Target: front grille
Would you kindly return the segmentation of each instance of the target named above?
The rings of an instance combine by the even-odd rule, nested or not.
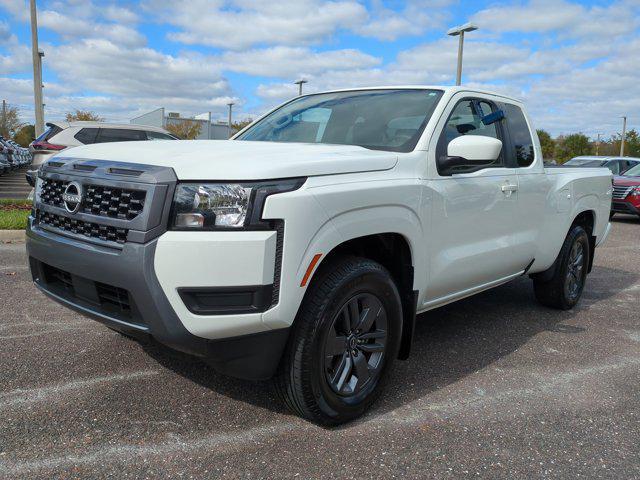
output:
[[[120,228],[83,221],[43,211],[37,211],[37,220],[39,224],[59,229],[68,232],[81,235],[92,238],[124,244],[127,238],[128,230]]]
[[[41,186],[40,197],[41,201],[46,204],[61,207],[63,207],[62,195],[68,183],[58,180],[48,179],[44,179]]]
[[[47,265],[45,269],[44,268],[46,282],[50,285],[55,285],[59,288],[63,290],[73,296],[75,293],[70,273]]]
[[[614,186],[613,189],[613,198],[616,199],[625,199],[634,187],[630,186]]]
[[[101,304],[105,309],[114,313],[128,317],[131,317],[131,305],[128,292],[124,289],[106,284],[96,282],[95,284],[98,297]]]
[[[89,307],[93,311],[105,314],[113,318],[128,321],[142,325],[139,313],[128,291],[122,288],[88,279],[80,276],[72,275],[68,272],[44,263],[31,259],[35,264],[39,264],[43,274],[42,280],[46,285],[46,289],[74,303]]]
[[[90,184],[84,186],[86,193],[81,209],[83,213],[112,218],[131,220],[137,217],[143,210],[146,197],[146,191],[108,187]],[[69,182],[51,179],[42,179],[40,198],[43,203],[59,207],[64,207],[62,196]]]

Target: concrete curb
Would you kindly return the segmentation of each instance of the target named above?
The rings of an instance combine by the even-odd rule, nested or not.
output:
[[[0,243],[23,243],[25,240],[25,230],[0,230]]]

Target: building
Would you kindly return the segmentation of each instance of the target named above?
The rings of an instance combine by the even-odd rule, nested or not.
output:
[[[165,113],[165,108],[162,107],[129,120],[131,124],[146,125],[161,127],[166,129],[168,125],[175,124],[186,121],[201,123],[200,133],[195,139],[210,139],[223,140],[229,138],[229,130],[227,122],[211,121],[211,112],[209,112],[191,117],[181,117],[179,113],[171,112]]]

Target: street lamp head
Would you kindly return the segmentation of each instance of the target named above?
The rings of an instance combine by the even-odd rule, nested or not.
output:
[[[303,84],[308,83],[308,80],[303,79],[299,80],[293,83],[299,85]]]
[[[476,25],[472,23],[466,23],[466,24],[459,26],[454,27],[450,29],[447,31],[447,35],[452,36],[457,36],[461,34],[463,32],[470,32],[478,29],[479,27]]]

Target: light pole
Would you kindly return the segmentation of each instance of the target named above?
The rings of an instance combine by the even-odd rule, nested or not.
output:
[[[227,104],[229,108],[228,113],[228,138],[231,138],[232,126],[232,108],[234,104],[235,103],[231,102]]]
[[[596,156],[599,156],[600,136],[601,138],[602,133],[597,133],[596,148]]]
[[[35,0],[30,0],[31,29],[32,43],[33,80],[34,88],[35,126],[35,135],[37,139],[44,131],[44,111],[42,87],[42,58],[45,54],[38,49],[37,18],[36,5]]]
[[[479,29],[476,25],[471,23],[467,23],[460,26],[454,27],[447,31],[447,35],[452,36],[459,36],[458,56],[457,61],[457,66],[456,85],[459,86],[461,85],[462,68],[463,52],[464,36],[465,32],[469,32]]]
[[[620,156],[623,157],[624,155],[625,140],[626,132],[626,127],[627,117],[623,115],[622,120],[623,118],[623,123],[621,141]]]
[[[295,82],[293,83],[296,84],[299,86],[299,94],[297,95],[301,96],[302,94],[302,92],[303,84],[308,83],[308,80],[302,79]]]

